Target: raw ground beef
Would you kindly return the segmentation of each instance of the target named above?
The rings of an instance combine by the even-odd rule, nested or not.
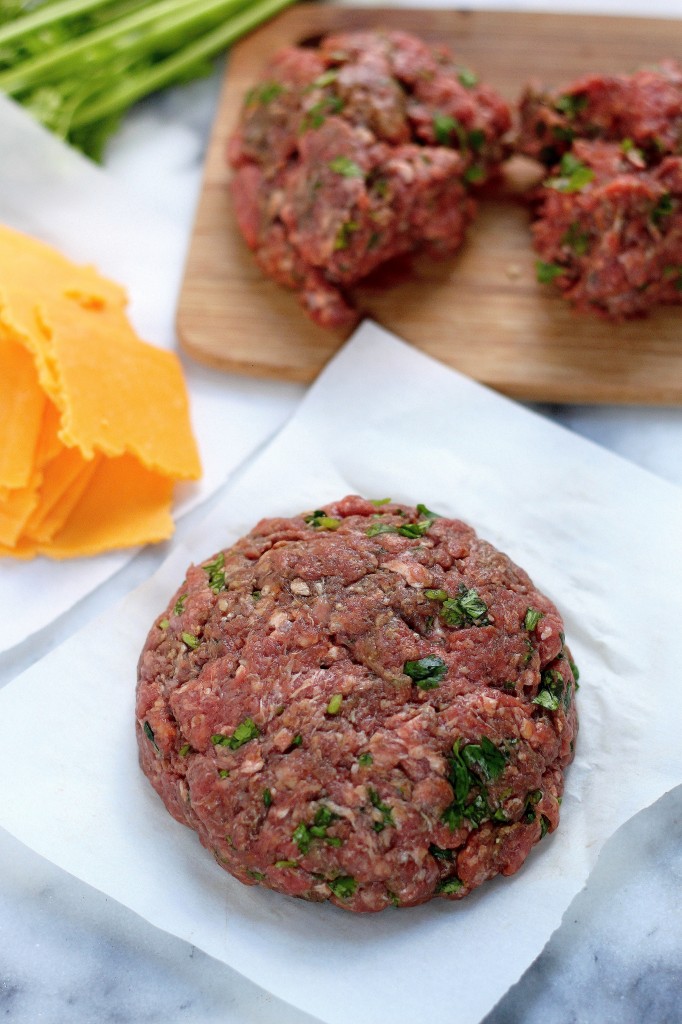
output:
[[[616,320],[642,315],[661,303],[682,303],[682,156],[668,156],[651,169],[647,166],[640,151],[614,143],[577,141],[547,185],[540,190],[537,215],[532,227],[535,248],[541,258],[537,275],[545,282],[553,281],[578,311],[595,313]],[[591,178],[574,191],[567,185],[575,175]]]
[[[550,90],[534,82],[527,87],[520,103],[520,128],[516,149],[548,166],[555,166],[575,139],[600,140],[620,143],[627,138],[651,163],[666,155],[682,155],[682,68],[672,60],[663,60],[657,68],[643,69],[631,75],[605,76],[594,74],[578,80],[560,89]]]
[[[557,827],[564,770],[572,759],[577,726],[574,697],[578,672],[564,643],[562,620],[552,602],[537,591],[526,574],[461,521],[438,517],[429,510],[351,496],[299,517],[262,520],[245,538],[199,565],[193,565],[150,632],[139,661],[136,724],[141,766],[173,817],[196,831],[217,862],[239,880],[314,901],[328,900],[351,911],[378,911],[390,905],[413,906],[437,897],[460,899],[492,876],[517,872],[535,844]]]
[[[476,208],[469,189],[489,179],[506,153],[501,139],[511,126],[508,107],[497,93],[459,65],[445,46],[431,46],[403,32],[362,32],[325,37],[318,48],[290,47],[275,55],[262,81],[247,94],[238,128],[229,145],[229,159],[235,170],[232,186],[238,226],[264,274],[297,293],[306,312],[323,327],[348,328],[359,319],[348,290],[387,260],[420,249],[440,258],[453,255],[461,245]]]
[[[521,102],[517,150],[549,166],[550,175],[533,197],[535,219],[532,229],[535,247],[542,260],[538,263],[538,279],[544,283],[553,282],[576,309],[616,320],[647,314],[656,305],[682,302],[682,69],[672,61],[664,61],[657,69],[643,69],[630,76],[588,76],[556,92],[529,86]]]

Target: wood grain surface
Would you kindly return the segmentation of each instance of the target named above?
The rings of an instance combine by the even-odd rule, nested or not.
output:
[[[314,378],[345,338],[311,324],[293,295],[262,277],[237,230],[228,189],[230,173],[225,157],[227,140],[235,125],[244,93],[257,79],[272,53],[280,46],[305,40],[331,30],[377,27],[400,28],[452,46],[458,58],[513,102],[530,76],[556,86],[589,71],[626,72],[666,56],[682,57],[682,21],[590,16],[432,10],[365,9],[303,4],[291,9],[235,47],[231,54],[207,155],[202,188],[178,308],[178,331],[184,351],[210,365],[251,375],[308,382]],[[361,310],[423,351],[474,378],[517,398],[557,402],[679,404],[682,400],[682,308],[668,307],[647,318],[618,325],[574,314],[550,288],[537,285],[526,210],[514,195],[525,169],[518,164],[508,171],[509,195],[481,201],[479,214],[459,255],[446,263],[414,259],[411,276],[396,286],[374,284],[354,291]]]

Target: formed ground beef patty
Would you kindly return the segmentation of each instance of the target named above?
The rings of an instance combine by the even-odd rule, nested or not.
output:
[[[390,905],[413,906],[437,896],[457,900],[494,875],[517,872],[534,845],[557,827],[565,766],[572,760],[577,725],[574,698],[577,676],[554,604],[536,590],[528,576],[464,523],[436,516],[428,510],[351,496],[299,517],[263,520],[244,539],[187,571],[186,578],[152,627],[140,659],[136,713],[141,766],[173,817],[195,830],[221,866],[242,881],[314,901],[329,900],[352,911],[378,911]]]
[[[510,127],[510,110],[498,94],[456,63],[446,46],[431,46],[403,32],[360,32],[325,37],[318,48],[290,47],[275,55],[263,80],[247,94],[238,129],[229,143],[229,159],[235,170],[232,188],[238,225],[263,272],[294,291],[313,320],[325,327],[350,327],[359,319],[347,290],[384,262],[419,248],[439,257],[452,256],[460,246],[476,209],[469,188],[485,181],[504,156],[502,137]]]
[[[549,90],[536,83],[528,86],[520,102],[520,128],[517,144],[517,150],[549,166],[557,164],[562,154],[568,151],[575,139],[597,140],[620,142],[627,139],[651,161],[666,155],[682,155],[682,68],[672,60],[665,60],[656,68],[647,68],[630,75],[609,76],[591,75],[556,90]]]
[[[532,227],[535,246],[540,258],[537,276],[542,283],[553,282],[578,311],[594,313],[616,320],[643,315],[658,304],[682,302],[682,69],[672,61],[663,61],[659,68],[641,70],[630,76],[588,76],[554,93],[531,85],[521,100],[518,150],[550,167],[550,176],[534,196],[536,219]]]
[[[571,152],[564,155],[560,167],[540,191],[537,215],[532,227],[535,247],[539,255],[538,278],[545,283],[554,282],[578,311],[591,312],[616,320],[644,314],[657,304],[682,302],[682,156],[667,156],[656,166],[649,168],[640,149],[613,143],[576,141]]]

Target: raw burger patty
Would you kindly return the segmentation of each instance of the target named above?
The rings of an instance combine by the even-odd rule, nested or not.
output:
[[[436,896],[458,900],[492,876],[517,872],[535,844],[557,827],[564,769],[572,759],[577,726],[574,699],[576,670],[564,641],[562,621],[552,602],[536,590],[526,573],[460,521],[438,517],[424,507],[371,502],[353,495],[298,517],[262,520],[249,535],[201,564],[192,567],[151,630],[140,658],[136,713],[141,766],[173,817],[195,830],[221,866],[243,882],[361,912],[423,903]]]
[[[469,190],[489,178],[506,153],[500,139],[511,126],[509,108],[498,94],[457,63],[446,46],[432,46],[404,32],[359,32],[325,37],[318,48],[290,47],[275,55],[261,82],[247,93],[238,128],[229,143],[229,159],[235,171],[232,187],[238,224],[262,271],[296,293],[310,317],[325,328],[348,328],[359,319],[347,290],[386,261],[420,248],[437,257],[452,256],[461,245],[476,208]]]

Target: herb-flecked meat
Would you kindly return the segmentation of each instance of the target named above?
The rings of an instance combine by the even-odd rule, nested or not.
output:
[[[578,672],[565,645],[560,613],[521,570],[461,521],[439,517],[428,510],[350,496],[299,517],[262,520],[246,537],[190,570],[150,632],[139,661],[136,724],[141,766],[173,817],[195,830],[221,866],[243,882],[361,912],[416,905],[437,897],[459,900],[492,876],[517,872],[535,844],[557,827],[564,770],[572,759],[577,726],[574,697]]]
[[[457,65],[445,46],[432,47],[405,32],[364,32],[326,36],[318,49],[291,47],[276,54],[263,80],[247,94],[239,125],[229,144],[229,159],[235,170],[232,188],[238,225],[263,272],[296,293],[311,318],[324,327],[351,327],[359,318],[347,290],[389,259],[420,248],[435,256],[452,256],[461,245],[476,208],[469,190],[492,175],[505,154],[502,138],[510,126],[509,109],[502,99],[469,71]]]
[[[613,143],[577,141],[539,193],[536,218],[532,226],[534,245],[540,257],[538,276],[543,282],[553,282],[578,311],[594,313],[616,320],[643,315],[659,304],[682,303],[682,156],[668,156],[651,168],[641,150]]]

